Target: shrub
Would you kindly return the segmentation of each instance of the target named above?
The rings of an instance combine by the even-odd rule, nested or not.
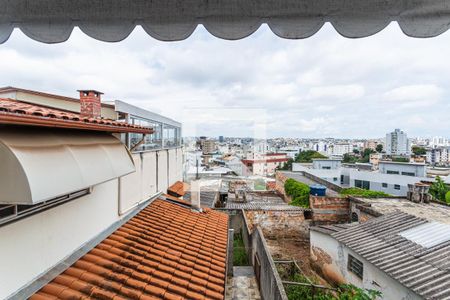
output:
[[[307,208],[309,208],[309,196],[310,190],[309,186],[303,183],[301,183],[295,180],[290,178],[291,179],[287,179],[284,185],[284,188],[287,195],[291,196],[292,200],[290,203],[292,205],[299,206]]]
[[[341,195],[348,196],[357,196],[367,198],[387,197],[390,196],[390,195],[383,192],[367,190],[354,187],[356,188],[345,188],[340,191]]]
[[[445,196],[446,203],[449,204],[450,204],[450,191],[448,191]]]
[[[442,177],[438,176],[436,177],[436,181],[431,185],[430,190],[430,194],[436,199],[440,201],[447,201],[446,195],[449,190],[448,186],[445,183],[441,178]]]

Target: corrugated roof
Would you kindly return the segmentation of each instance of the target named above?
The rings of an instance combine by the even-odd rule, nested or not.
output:
[[[440,244],[444,242],[450,241],[450,225],[436,222],[432,222],[424,224],[418,226],[399,233],[403,237],[415,243],[427,248]]]
[[[401,233],[411,229],[421,228],[424,224],[431,224],[428,221],[402,212],[398,212],[385,215],[351,227],[347,229],[343,229],[329,234],[344,244],[390,276],[425,299],[450,299],[450,241],[445,241],[427,248],[402,236]]]
[[[228,215],[207,209],[202,212],[194,212],[189,206],[173,202],[163,197],[154,201],[65,271],[31,297],[32,300],[47,299],[218,299],[224,299],[224,294],[228,229]]]
[[[83,118],[79,114],[59,109],[51,108],[42,105],[32,104],[16,100],[0,98],[0,124],[15,125],[61,128],[87,130],[119,133],[120,132],[132,132],[149,134],[154,131],[150,128],[144,127],[107,119]]]

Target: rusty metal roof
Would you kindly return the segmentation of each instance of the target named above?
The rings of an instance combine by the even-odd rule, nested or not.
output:
[[[438,244],[432,243],[427,243],[428,248],[421,245],[419,240],[405,238],[405,232],[412,232],[416,230],[425,229],[425,233],[434,234],[437,227],[428,224],[436,223],[401,212],[387,214],[348,228],[332,228],[336,231],[327,233],[351,249],[391,277],[416,293],[426,299],[450,299],[450,241],[441,238]],[[441,235],[447,235],[443,231]],[[414,234],[406,236],[414,237]]]

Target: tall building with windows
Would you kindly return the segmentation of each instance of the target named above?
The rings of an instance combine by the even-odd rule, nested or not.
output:
[[[391,155],[396,155],[407,156],[411,154],[411,146],[406,133],[403,131],[399,129],[395,129],[393,132],[386,134],[386,154]]]

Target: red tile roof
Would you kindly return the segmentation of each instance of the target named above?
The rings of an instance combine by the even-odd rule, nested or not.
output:
[[[75,98],[58,95],[49,93],[31,90],[20,88],[8,86],[4,87],[0,87],[0,93],[19,92],[25,93],[27,94],[31,94],[44,97],[57,99],[67,101],[79,103],[80,99],[79,98]],[[114,104],[102,103],[101,104],[102,107],[107,107],[114,108]]]
[[[154,131],[150,128],[133,125],[122,122],[106,119],[81,118],[80,114],[58,109],[48,107],[35,104],[31,104],[16,100],[0,98],[0,124],[36,126],[45,127],[63,128],[87,130],[113,132],[117,133],[122,132],[132,132],[149,134]]]
[[[194,299],[224,299],[224,294],[228,225],[228,215],[205,208],[202,212],[195,212],[188,206],[161,199],[157,199],[140,212],[65,271],[31,297],[30,300],[51,299]]]
[[[185,192],[189,190],[189,184],[185,183],[181,181],[178,181],[176,182],[168,188],[168,192],[171,196],[172,195],[179,197],[184,196]]]

